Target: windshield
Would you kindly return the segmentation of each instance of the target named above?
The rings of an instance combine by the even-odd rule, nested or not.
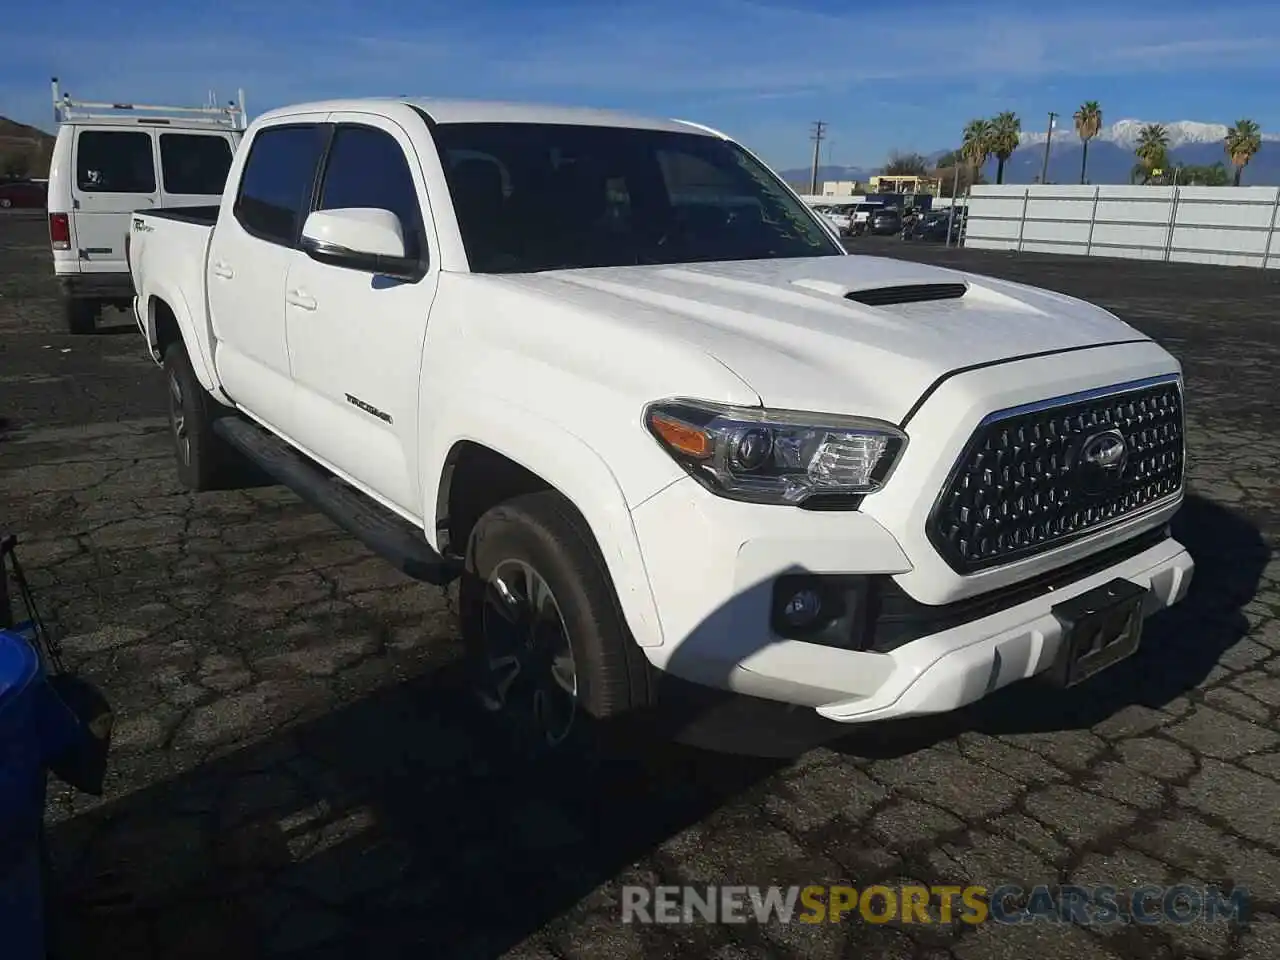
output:
[[[443,124],[434,129],[472,272],[495,273],[628,265],[844,255],[844,251],[814,216],[766,169],[735,144],[707,135],[608,127],[506,123],[472,124]]]

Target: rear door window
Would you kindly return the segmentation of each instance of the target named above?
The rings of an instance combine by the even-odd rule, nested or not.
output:
[[[232,159],[231,145],[225,137],[210,135],[162,133],[159,137],[162,181],[165,192],[171,194],[216,196],[222,193]]]
[[[234,215],[246,230],[263,240],[291,246],[296,243],[304,213],[309,207],[315,172],[325,145],[326,128],[310,124],[269,127],[263,130],[253,139],[240,183],[239,193],[234,208]]]
[[[88,193],[150,194],[156,191],[156,179],[151,136],[149,132],[125,131],[99,131],[85,130],[78,133],[76,148],[76,185],[80,191]]]

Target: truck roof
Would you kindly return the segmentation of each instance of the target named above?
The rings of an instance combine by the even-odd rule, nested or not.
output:
[[[291,116],[299,113],[357,111],[378,107],[384,109],[390,104],[403,104],[423,111],[437,124],[468,123],[530,123],[590,125],[704,134],[721,138],[725,135],[705,126],[687,121],[646,117],[610,110],[525,103],[460,99],[414,98],[397,97],[330,100],[292,105],[263,113],[258,120]]]

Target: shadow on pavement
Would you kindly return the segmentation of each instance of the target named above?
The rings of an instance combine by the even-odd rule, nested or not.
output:
[[[461,676],[450,669],[381,691],[363,701],[81,816],[54,830],[51,839],[59,877],[89,879],[65,886],[58,921],[62,957],[127,960],[277,957],[496,957],[518,945],[678,832],[700,820],[778,768],[774,763],[711,755],[668,745],[630,752],[579,752],[536,767],[519,764],[463,695]]]
[[[654,742],[623,750],[585,749],[534,767],[520,764],[464,697],[460,672],[452,666],[394,687],[61,824],[51,835],[60,876],[91,878],[67,889],[58,925],[68,958],[252,958],[261,956],[496,957],[511,949],[586,899],[619,903],[617,884],[658,882],[632,867],[669,839],[742,795],[781,768],[780,761],[725,756]],[[1175,532],[1199,563],[1189,599],[1150,622],[1141,653],[1082,687],[1058,693],[1025,682],[959,714],[864,728],[834,744],[841,752],[874,757],[903,755],[972,729],[991,734],[1090,727],[1131,703],[1159,707],[1198,685],[1247,627],[1239,608],[1253,596],[1269,551],[1256,529],[1232,512],[1192,495],[1175,523]]]
[[[125,319],[118,322],[109,323],[100,322],[93,331],[93,335],[112,336],[119,336],[127,334],[139,335],[137,325],[130,319]],[[122,317],[127,317],[127,314],[121,314]]]

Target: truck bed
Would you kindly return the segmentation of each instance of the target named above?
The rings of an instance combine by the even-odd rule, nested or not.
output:
[[[188,348],[200,354],[191,358],[199,370],[200,359],[208,360],[205,269],[208,247],[215,227],[218,206],[205,206],[134,212],[130,227],[130,269],[138,304],[140,321],[145,328],[153,318],[150,307],[153,297],[162,301],[175,313],[176,318],[196,339]],[[154,327],[147,330],[148,341],[155,346]]]

